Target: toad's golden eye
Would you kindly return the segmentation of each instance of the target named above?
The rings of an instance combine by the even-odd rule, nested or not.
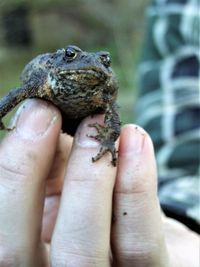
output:
[[[69,60],[72,60],[76,58],[77,54],[77,53],[74,48],[70,47],[67,47],[65,50],[65,58]]]

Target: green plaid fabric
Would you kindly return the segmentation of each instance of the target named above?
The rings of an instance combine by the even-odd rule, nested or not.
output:
[[[146,33],[145,42],[142,59],[139,65],[139,96],[136,113],[137,123],[144,127],[150,134],[154,142],[156,152],[159,174],[159,194],[161,203],[163,207],[181,215],[190,218],[200,224],[199,174],[200,150],[200,82],[199,76],[200,72],[200,0],[154,0],[147,10]]]

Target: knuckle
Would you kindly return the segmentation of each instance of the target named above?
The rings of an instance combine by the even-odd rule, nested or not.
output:
[[[146,267],[146,263],[149,267],[149,265],[154,266],[155,262],[155,261],[158,257],[158,253],[160,250],[160,248],[155,244],[144,244],[142,241],[142,244],[136,244],[138,245],[133,248],[133,247],[126,246],[126,248],[121,249],[121,251],[119,253],[119,258],[123,259],[123,261],[127,262],[131,262],[137,265],[143,263]]]
[[[8,164],[4,164],[0,162],[0,170],[1,176],[5,176],[8,177],[12,176],[16,176],[16,175],[20,177],[24,177],[24,173],[23,172],[19,167],[10,165]]]
[[[91,255],[89,254],[87,255],[79,253],[67,252],[63,250],[64,251],[55,254],[51,254],[51,267],[67,267],[65,266],[72,267],[77,267],[81,266],[81,267],[85,266],[85,267],[104,266],[109,266],[109,260],[110,262],[109,255],[100,256],[96,255]]]
[[[0,188],[4,188],[7,190],[12,190],[13,188],[13,186],[18,188],[19,187],[20,187],[22,183],[27,182],[26,176],[27,178],[27,176],[23,170],[22,170],[16,166],[14,166],[7,164],[3,164],[0,160],[0,179],[1,181]]]

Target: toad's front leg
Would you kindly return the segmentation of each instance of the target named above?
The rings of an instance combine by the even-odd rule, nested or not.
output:
[[[19,87],[21,88],[16,88],[12,90],[5,96],[1,99],[0,100],[0,130],[11,130],[11,128],[7,128],[2,121],[3,117],[10,111],[20,102],[25,99],[26,92],[25,94],[24,88],[23,88]]]
[[[32,80],[29,81],[29,83],[25,84],[21,87],[12,89],[9,93],[2,98],[0,100],[0,130],[12,130],[11,128],[7,128],[2,121],[3,117],[5,117],[7,114],[9,112],[19,104],[19,103],[28,98],[37,97],[41,97],[43,96],[41,92],[38,90],[44,91],[42,86],[44,83],[44,77],[42,81],[42,77],[40,73],[40,79],[36,77]],[[44,95],[44,99],[45,98],[47,99],[48,95]]]
[[[111,161],[113,166],[116,166],[117,158],[117,152],[115,148],[115,142],[117,139],[120,133],[120,123],[118,110],[117,106],[114,102],[113,104],[108,106],[106,110],[104,122],[105,125],[101,125],[98,123],[91,124],[88,126],[93,127],[97,130],[97,135],[95,135],[89,136],[100,142],[101,146],[99,153],[94,157],[92,159],[93,163],[94,162],[101,158],[106,152],[110,152],[112,156],[112,161]]]

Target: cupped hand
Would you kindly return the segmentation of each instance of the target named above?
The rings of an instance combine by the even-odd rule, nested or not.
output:
[[[127,125],[122,128],[120,138],[117,143],[119,152],[117,169],[110,164],[110,154],[106,155],[93,164],[91,158],[97,154],[100,146],[98,142],[88,137],[88,135],[95,134],[95,130],[87,125],[95,121],[102,122],[103,118],[99,115],[92,118],[86,118],[81,124],[78,129],[72,145],[72,138],[60,133],[61,123],[61,117],[59,111],[51,104],[38,100],[28,100],[18,111],[13,122],[15,129],[7,134],[0,146],[0,267],[50,267],[95,267],[198,267],[198,237],[181,224],[167,218],[162,214],[157,196],[156,166],[151,139],[145,131],[134,125]],[[49,242],[50,246],[45,245]]]

